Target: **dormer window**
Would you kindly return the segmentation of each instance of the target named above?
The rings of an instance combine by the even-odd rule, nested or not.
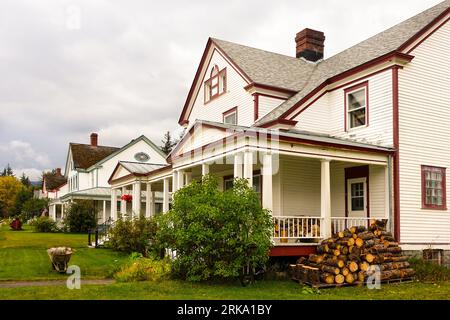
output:
[[[204,89],[205,103],[206,103],[218,97],[226,92],[226,68],[219,71],[218,65],[214,65],[210,73],[210,77],[204,84]]]

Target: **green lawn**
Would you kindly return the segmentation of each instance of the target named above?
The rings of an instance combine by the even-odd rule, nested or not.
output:
[[[213,299],[224,300],[241,299],[250,300],[257,299],[302,300],[311,300],[322,299],[326,300],[385,299],[450,299],[450,283],[444,283],[439,285],[415,283],[410,283],[383,285],[381,290],[369,290],[365,287],[348,287],[336,289],[324,289],[313,293],[308,290],[304,290],[299,284],[289,281],[262,281],[248,287],[241,287],[238,283],[228,284],[195,284],[178,281],[164,281],[162,282],[118,283],[104,286],[94,285],[84,285],[78,290],[68,290],[65,286],[4,289],[0,290],[0,299],[84,299],[88,300],[101,299],[130,299],[134,300],[145,299],[182,299]]]
[[[64,279],[68,276],[52,271],[51,263],[47,254],[46,249],[56,246],[68,246],[76,250],[70,261],[70,264],[79,265],[83,278],[104,278],[109,276],[113,270],[128,257],[108,249],[92,249],[87,247],[87,235],[83,234],[41,233],[32,232],[29,227],[26,226],[24,231],[11,231],[6,225],[0,228],[0,280],[33,280]]]
[[[107,285],[82,285],[81,290],[68,290],[65,285],[51,286],[11,288],[1,288],[0,293],[0,300],[13,299],[85,299],[89,300],[100,299],[252,299],[310,300],[326,299],[450,299],[450,282],[445,282],[438,284],[410,283],[383,285],[381,290],[369,290],[365,287],[348,287],[336,289],[325,289],[318,291],[306,289],[291,281],[261,281],[248,287],[242,287],[238,282],[225,284],[221,283],[192,283],[180,281],[169,280],[157,282],[119,283]],[[54,246],[70,246],[76,250],[70,262],[81,267],[82,279],[107,277],[128,257],[108,249],[89,249],[86,244],[88,236],[73,234],[58,234],[35,233],[29,229],[19,232],[10,231],[8,227],[2,226],[0,230],[0,280],[39,280],[66,279],[67,275],[61,275],[53,271],[45,249]]]

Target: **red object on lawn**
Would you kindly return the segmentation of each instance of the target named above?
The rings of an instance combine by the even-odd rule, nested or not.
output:
[[[14,230],[19,231],[17,230],[22,230],[22,224],[20,220],[21,219],[15,218],[14,218],[10,225],[10,227]]]
[[[132,200],[132,195],[125,194],[121,196],[121,200],[123,200],[127,202],[131,202]]]

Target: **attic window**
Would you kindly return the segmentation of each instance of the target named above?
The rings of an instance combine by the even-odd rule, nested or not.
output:
[[[205,103],[206,103],[218,97],[226,92],[226,67],[220,71],[217,65],[214,65],[210,73],[210,78],[204,82],[204,91]]]
[[[223,123],[228,124],[236,125],[237,123],[237,107],[235,107],[223,113]]]

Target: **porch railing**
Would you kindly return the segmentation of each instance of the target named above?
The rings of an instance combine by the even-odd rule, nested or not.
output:
[[[364,217],[332,217],[331,220],[331,226],[332,230],[331,230],[333,234],[339,232],[340,232],[348,228],[360,226],[369,227],[372,221],[377,220],[381,220],[384,218]]]
[[[274,223],[274,228],[273,237],[275,240],[286,241],[290,240],[307,239],[320,239],[321,237],[320,231],[321,219],[320,217],[287,216],[281,216],[279,217],[273,217]]]

